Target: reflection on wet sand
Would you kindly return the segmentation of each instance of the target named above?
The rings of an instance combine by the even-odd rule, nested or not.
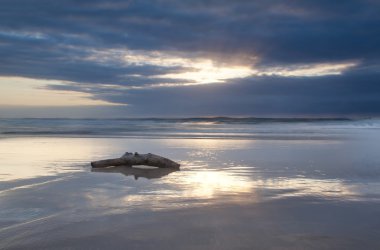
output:
[[[190,207],[198,204],[227,203],[237,203],[258,202],[266,200],[281,199],[285,199],[289,197],[314,197],[318,199],[337,200],[357,200],[362,198],[361,189],[357,184],[350,184],[338,179],[315,179],[302,177],[274,178],[263,178],[259,176],[243,176],[231,170],[222,171],[208,169],[203,171],[183,171],[178,175],[160,180],[169,190],[172,190],[171,195],[164,197],[180,202],[191,201]],[[375,188],[380,188],[372,185]]]
[[[93,246],[100,248],[122,248],[126,246],[138,249],[179,249],[185,245],[192,249],[204,245],[203,249],[265,249],[274,248],[309,249],[311,245],[316,249],[326,249],[334,240],[344,243],[343,247],[330,249],[378,249],[378,216],[380,196],[380,163],[378,159],[378,139],[369,146],[367,141],[346,141],[339,144],[327,142],[220,140],[176,139],[167,140],[100,138],[77,139],[73,138],[28,138],[0,140],[0,249],[27,249],[86,248]],[[144,169],[119,167],[95,170],[91,173],[89,162],[95,159],[118,157],[121,151],[130,150],[159,153],[181,162],[181,172],[170,169]]]
[[[299,176],[275,177],[270,178],[261,176],[260,173],[254,172],[252,167],[250,172],[248,167],[241,173],[242,167],[223,169],[212,168],[204,163],[202,168],[197,168],[195,163],[188,162],[180,172],[170,169],[144,169],[128,167],[116,167],[101,169],[93,169],[93,172],[116,173],[121,173],[126,176],[134,176],[135,180],[141,177],[154,180],[143,182],[139,190],[130,188],[133,182],[122,182],[118,189],[118,191],[108,189],[109,185],[119,185],[115,183],[106,183],[106,188],[89,189],[86,193],[87,200],[91,203],[89,207],[103,207],[105,203],[114,208],[106,213],[126,213],[125,209],[170,210],[185,207],[194,207],[219,204],[249,204],[277,200],[285,200],[289,198],[308,198],[316,202],[329,200],[342,201],[351,201],[368,200],[368,191],[363,192],[365,187],[359,183],[350,183],[337,179],[318,179]],[[380,187],[374,183],[366,183],[365,186],[370,186],[373,193],[378,193]]]
[[[187,171],[176,179],[170,178],[167,179],[167,184],[171,185],[178,190],[182,190],[180,196],[189,199],[196,199],[209,200],[209,202],[217,202],[218,198],[222,196],[229,195],[235,199],[239,199],[241,194],[245,194],[249,193],[252,197],[255,193],[254,183],[252,179],[246,176],[240,176],[236,175],[231,171],[220,171],[209,169],[204,170],[194,171]]]
[[[161,178],[173,172],[180,171],[176,169],[166,168],[141,168],[125,166],[116,166],[118,167],[100,168],[92,168],[91,171],[93,172],[114,173],[120,173],[126,176],[134,176],[134,179],[137,180],[140,178],[152,179]]]

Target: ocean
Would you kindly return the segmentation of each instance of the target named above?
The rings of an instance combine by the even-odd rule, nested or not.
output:
[[[214,117],[210,118],[159,119],[0,119],[0,249],[231,249],[380,249],[378,238],[380,231],[380,119],[287,119]],[[118,167],[93,170],[89,163],[95,160],[120,157],[125,151],[158,154],[181,163],[181,170]]]
[[[371,129],[380,129],[380,119],[368,119],[322,118],[318,119],[292,118],[241,118],[213,117],[211,118],[194,118],[170,119],[156,118],[134,119],[0,119],[0,137],[28,136],[60,136],[83,137],[143,137],[166,138],[240,138],[245,139],[266,138],[270,139],[287,138],[294,138],[294,136],[307,139],[350,135]]]

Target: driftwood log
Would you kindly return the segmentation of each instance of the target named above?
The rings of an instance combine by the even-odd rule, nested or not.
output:
[[[126,166],[141,165],[152,166],[162,168],[170,168],[179,169],[180,166],[181,165],[169,159],[151,153],[145,154],[132,153],[126,152],[122,157],[113,159],[109,159],[91,162],[91,166],[94,168],[101,168],[113,166]]]

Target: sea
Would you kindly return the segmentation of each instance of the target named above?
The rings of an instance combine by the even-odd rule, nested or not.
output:
[[[337,118],[240,118],[218,117],[212,117],[208,118],[171,118],[99,119],[0,119],[0,137],[29,136],[54,136],[87,137],[143,137],[166,138],[217,138],[224,139],[228,138],[239,139],[253,139],[258,138],[262,139],[291,138],[317,139],[334,137],[347,136],[380,128],[380,119],[359,119]]]

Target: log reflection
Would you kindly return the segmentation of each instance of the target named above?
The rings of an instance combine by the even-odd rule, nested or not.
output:
[[[142,178],[151,179],[161,178],[173,172],[179,171],[178,169],[168,168],[139,168],[127,166],[116,166],[118,167],[100,168],[92,168],[91,171],[94,172],[115,173],[120,173],[126,176],[133,176],[136,181],[138,178]]]

